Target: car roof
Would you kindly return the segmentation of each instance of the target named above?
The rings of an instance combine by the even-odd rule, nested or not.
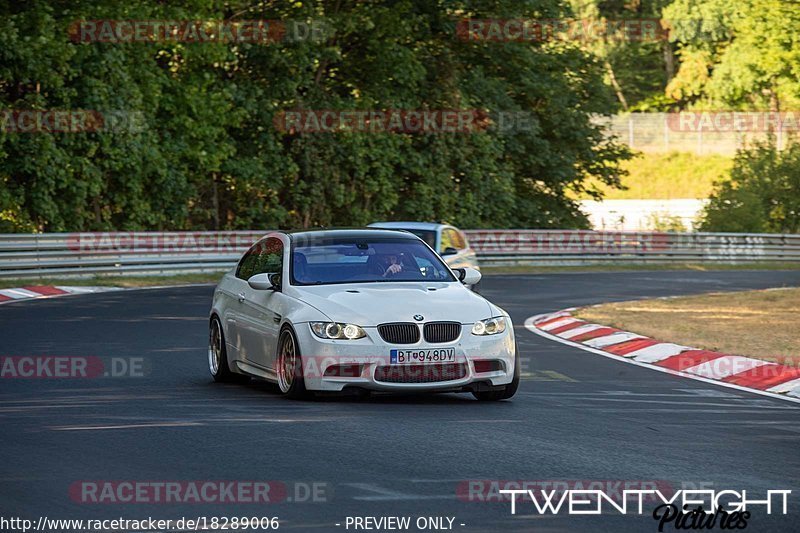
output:
[[[405,229],[428,230],[435,231],[442,227],[446,227],[448,225],[439,223],[429,222],[399,221],[393,221],[391,222],[376,222],[369,225],[369,227],[391,228],[396,229]]]
[[[368,239],[377,237],[392,238],[407,238],[410,240],[418,240],[418,237],[410,233],[404,233],[389,229],[371,228],[350,228],[346,229],[326,229],[304,230],[291,231],[286,233],[291,239],[296,237],[309,239],[326,238],[361,238]]]

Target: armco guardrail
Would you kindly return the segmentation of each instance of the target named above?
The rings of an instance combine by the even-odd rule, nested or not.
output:
[[[617,232],[573,230],[467,230],[467,234],[483,265],[574,265],[598,263],[641,263],[700,262],[705,263],[800,262],[800,235],[774,234]],[[72,275],[117,274],[156,274],[161,273],[219,271],[230,268],[249,245],[265,234],[266,231],[197,232],[132,232],[41,234],[0,234],[0,277],[40,277]]]
[[[600,263],[702,263],[795,262],[800,261],[800,235],[785,234],[701,233],[622,232],[571,230],[474,230],[467,232],[472,246],[477,250],[483,265],[574,265]]]
[[[0,234],[0,277],[14,277],[113,274],[124,274],[128,275],[191,272],[221,271],[230,268],[250,245],[266,233],[265,231],[232,231],[228,232],[120,232],[98,233],[24,234]]]

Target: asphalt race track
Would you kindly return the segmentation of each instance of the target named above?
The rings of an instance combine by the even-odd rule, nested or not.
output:
[[[337,398],[300,403],[284,400],[265,382],[223,385],[213,383],[206,368],[207,316],[213,287],[207,286],[116,292],[0,305],[2,355],[54,355],[141,358],[146,376],[69,380],[47,379],[0,379],[0,418],[1,422],[0,515],[30,518],[147,518],[278,516],[283,531],[344,531],[347,516],[450,516],[456,531],[657,531],[658,524],[646,510],[643,516],[610,513],[600,516],[538,515],[530,503],[521,502],[514,517],[507,502],[468,502],[458,494],[468,480],[585,480],[651,482],[677,487],[745,490],[761,497],[769,489],[793,489],[788,516],[754,511],[746,531],[799,531],[800,523],[800,406],[635,367],[549,341],[526,331],[522,325],[528,316],[577,305],[655,296],[800,285],[800,272],[686,271],[494,276],[483,279],[482,294],[510,312],[516,327],[524,374],[520,391],[512,401],[488,404],[455,394],[414,397],[378,396],[367,401]],[[275,480],[287,484],[287,500],[274,504],[142,503],[80,503],[70,496],[70,486],[85,481]],[[318,502],[308,501],[306,489],[316,485]]]

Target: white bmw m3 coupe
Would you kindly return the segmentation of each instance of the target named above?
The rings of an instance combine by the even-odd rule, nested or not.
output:
[[[365,395],[372,391],[402,391],[471,392],[478,400],[502,400],[514,396],[519,383],[519,362],[512,323],[506,312],[465,287],[480,280],[480,272],[470,268],[451,270],[425,242],[413,234],[379,229],[272,232],[252,246],[216,288],[210,313],[209,366],[215,381],[231,380],[241,376],[254,376],[275,382],[286,397],[302,398],[316,391],[338,392],[347,389]]]

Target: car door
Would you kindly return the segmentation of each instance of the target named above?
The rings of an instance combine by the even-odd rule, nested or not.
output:
[[[279,290],[262,290],[254,289],[246,284],[239,325],[242,341],[242,357],[249,363],[264,369],[274,369],[275,358],[280,325],[287,308],[287,297]],[[284,245],[279,237],[268,237],[257,244],[258,249],[252,275],[263,273],[275,273],[282,274],[285,254]]]
[[[233,276],[227,274],[219,287],[227,301],[222,319],[225,326],[227,346],[232,359],[239,359],[242,351],[242,337],[241,322],[246,292],[249,287],[247,280],[253,273],[258,253],[257,245],[254,245],[244,254],[238,263]]]

